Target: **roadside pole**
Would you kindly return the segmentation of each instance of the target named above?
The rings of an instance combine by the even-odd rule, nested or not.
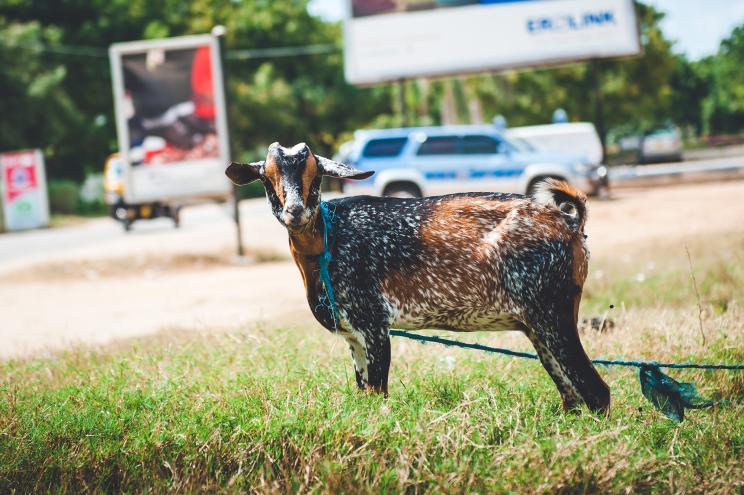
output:
[[[408,109],[406,103],[406,90],[405,79],[398,79],[398,102],[401,114],[401,123],[403,127],[410,125]]]
[[[218,25],[213,27],[211,32],[212,36],[216,38],[219,46],[220,59],[222,71],[222,76],[223,90],[225,105],[227,128],[228,154],[231,161],[234,156],[234,148],[230,136],[231,108],[228,89],[228,75],[226,53],[226,45],[225,38],[226,30],[224,26]],[[237,253],[238,257],[244,257],[244,252],[239,205],[239,200],[238,187],[233,184],[232,187],[233,209],[233,213],[236,229]]]
[[[589,60],[589,66],[594,104],[594,123],[600,139],[602,150],[602,163],[606,158],[606,132],[605,130],[601,86],[599,61],[595,59]]]
[[[4,188],[3,180],[4,179],[0,178],[0,233],[5,231],[4,208]]]

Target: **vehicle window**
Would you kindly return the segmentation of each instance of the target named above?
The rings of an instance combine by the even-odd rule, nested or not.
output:
[[[528,141],[522,138],[518,138],[510,137],[509,142],[515,150],[525,152],[535,152],[536,148]],[[503,147],[509,145],[502,145],[502,150],[506,148]]]
[[[458,138],[455,136],[435,136],[431,137],[428,137],[420,146],[416,155],[445,155],[456,154],[458,151]]]
[[[364,149],[362,156],[370,158],[379,157],[394,157],[400,154],[407,140],[406,136],[398,138],[389,138],[373,139],[368,142]]]
[[[470,135],[468,136],[464,136],[462,142],[464,154],[494,154],[499,152],[499,141],[491,137],[483,135]]]

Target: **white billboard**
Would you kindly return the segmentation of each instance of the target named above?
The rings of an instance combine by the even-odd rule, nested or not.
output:
[[[344,30],[345,40],[345,73],[348,81],[357,84],[368,84],[413,77],[445,75],[570,62],[579,60],[634,55],[641,52],[638,27],[632,0],[349,0]]]
[[[119,147],[124,166],[124,200],[130,204],[200,196],[224,196],[230,193],[231,186],[224,174],[224,169],[229,160],[229,144],[219,47],[215,37],[208,35],[113,44],[109,50],[111,65]]]
[[[5,229],[10,231],[31,229],[46,226],[49,222],[49,212],[45,171],[43,156],[40,150],[24,150],[0,153],[0,188],[2,192],[2,201]]]

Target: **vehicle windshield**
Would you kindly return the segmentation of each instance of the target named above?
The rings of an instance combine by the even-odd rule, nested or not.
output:
[[[525,152],[532,152],[537,151],[535,147],[527,141],[521,138],[511,137],[507,140],[505,138],[505,141],[518,151]]]
[[[662,129],[657,129],[646,133],[646,137],[673,137],[677,134],[674,129],[664,128],[660,128]]]
[[[106,169],[106,179],[114,181],[121,179],[123,176],[123,164],[121,159],[115,158],[111,158]]]

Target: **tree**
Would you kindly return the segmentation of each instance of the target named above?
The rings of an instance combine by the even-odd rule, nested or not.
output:
[[[64,160],[83,162],[92,144],[109,138],[85,111],[66,89],[65,82],[69,77],[70,68],[54,54],[43,51],[45,47],[56,42],[62,34],[58,28],[41,25],[37,22],[9,23],[3,19],[0,23],[0,37],[5,47],[0,53],[0,116],[0,148],[7,150],[26,148],[41,148],[46,156],[49,175],[81,178],[83,170],[74,170],[69,173],[62,169]]]
[[[735,28],[729,37],[723,40],[716,55],[701,62],[702,69],[711,80],[711,92],[705,102],[705,115],[710,133],[737,133],[744,129],[744,66],[742,62],[744,58],[744,24]]]
[[[691,128],[697,136],[703,133],[705,120],[703,110],[703,104],[710,91],[710,78],[705,75],[699,64],[691,63],[683,56],[677,56],[677,63],[670,82],[672,90],[670,116],[676,124],[684,128]]]

